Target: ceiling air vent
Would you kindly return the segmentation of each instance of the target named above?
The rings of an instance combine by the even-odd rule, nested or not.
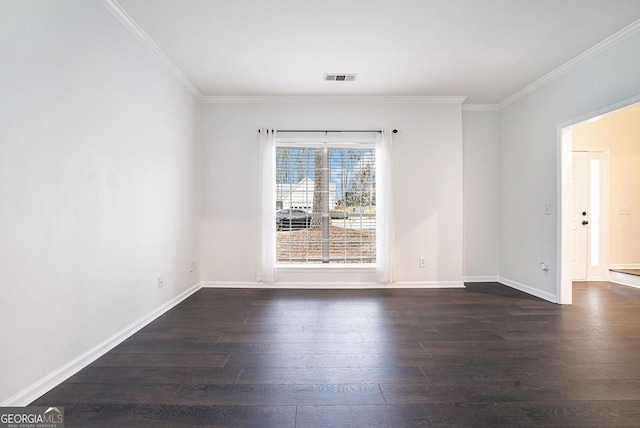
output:
[[[325,74],[325,81],[355,81],[356,79],[357,74],[339,74],[335,73],[333,74]]]

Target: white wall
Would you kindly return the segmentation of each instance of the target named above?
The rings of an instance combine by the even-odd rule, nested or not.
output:
[[[499,119],[500,135],[500,247],[500,275],[503,282],[553,301],[558,301],[558,226],[559,222],[558,125],[640,94],[640,34],[636,34],[501,110]],[[549,274],[545,276],[539,267],[542,261],[549,263]],[[551,215],[544,215],[544,206],[549,203],[552,207]]]
[[[498,111],[463,111],[464,207],[464,276],[466,281],[497,281],[499,267],[499,216],[500,212],[499,201],[499,177],[500,171],[499,160]]]
[[[577,125],[573,127],[573,148],[610,148],[607,215],[609,267],[629,266],[633,267],[640,266],[640,196],[640,107],[631,110],[627,109],[604,116],[601,120]],[[621,207],[630,207],[631,215],[622,215],[620,211]]]
[[[383,127],[397,128],[399,132],[394,135],[394,162],[396,201],[397,282],[427,284],[462,283],[462,116],[460,104],[376,104],[350,103],[340,104],[308,103],[304,104],[209,104],[204,106],[203,127],[203,176],[202,269],[203,281],[229,285],[255,282],[258,210],[258,129],[264,127],[279,129],[379,129]],[[341,280],[331,273],[324,277],[315,271],[307,280],[317,282]],[[341,281],[363,281],[356,274]],[[418,267],[418,258],[426,258],[426,268]]]
[[[3,62],[0,72],[0,339],[0,403],[24,405],[54,385],[37,383],[51,375],[50,382],[61,381],[56,371],[200,282],[198,272],[189,273],[189,262],[199,260],[199,157],[201,106],[98,1],[77,0],[33,1],[4,2],[0,19],[0,56]],[[164,276],[166,286],[159,291],[156,277]]]

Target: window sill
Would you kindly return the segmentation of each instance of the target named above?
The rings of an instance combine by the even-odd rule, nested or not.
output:
[[[376,264],[277,264],[275,269],[279,271],[290,270],[294,271],[299,270],[329,270],[360,271],[364,271],[368,272],[376,269]]]

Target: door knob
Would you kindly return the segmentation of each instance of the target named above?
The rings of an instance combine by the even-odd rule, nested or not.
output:
[[[584,210],[582,213],[583,216],[586,216],[587,214]]]
[[[583,225],[587,225],[589,222],[585,220],[583,220],[582,223]]]

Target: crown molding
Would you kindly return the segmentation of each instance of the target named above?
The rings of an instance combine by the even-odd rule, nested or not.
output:
[[[203,96],[201,102],[211,104],[232,104],[253,103],[257,104],[264,103],[388,103],[411,104],[462,104],[466,98],[465,96],[358,96]]]
[[[498,104],[463,104],[462,106],[462,110],[465,111],[499,111],[499,108]]]
[[[115,0],[101,0],[102,4],[142,43],[144,47],[164,65],[186,88],[200,103],[211,104],[273,103],[386,103],[409,104],[462,104],[466,100],[467,96],[339,96],[279,96],[204,96],[193,83],[171,60],[161,49],[127,13]],[[600,54],[613,46],[640,32],[640,18],[621,30],[585,51],[581,54],[504,99],[497,104],[463,104],[462,111],[498,111],[529,94],[548,83]]]
[[[190,80],[171,60],[161,49],[127,13],[115,0],[101,0],[102,3],[123,25],[127,29],[142,43],[144,47],[166,67],[186,88],[198,101],[202,102],[203,96],[201,93]]]
[[[498,109],[502,109],[529,94],[544,85],[566,73],[602,53],[613,46],[640,32],[640,18],[621,30],[585,51],[581,54],[516,92],[498,103]]]

